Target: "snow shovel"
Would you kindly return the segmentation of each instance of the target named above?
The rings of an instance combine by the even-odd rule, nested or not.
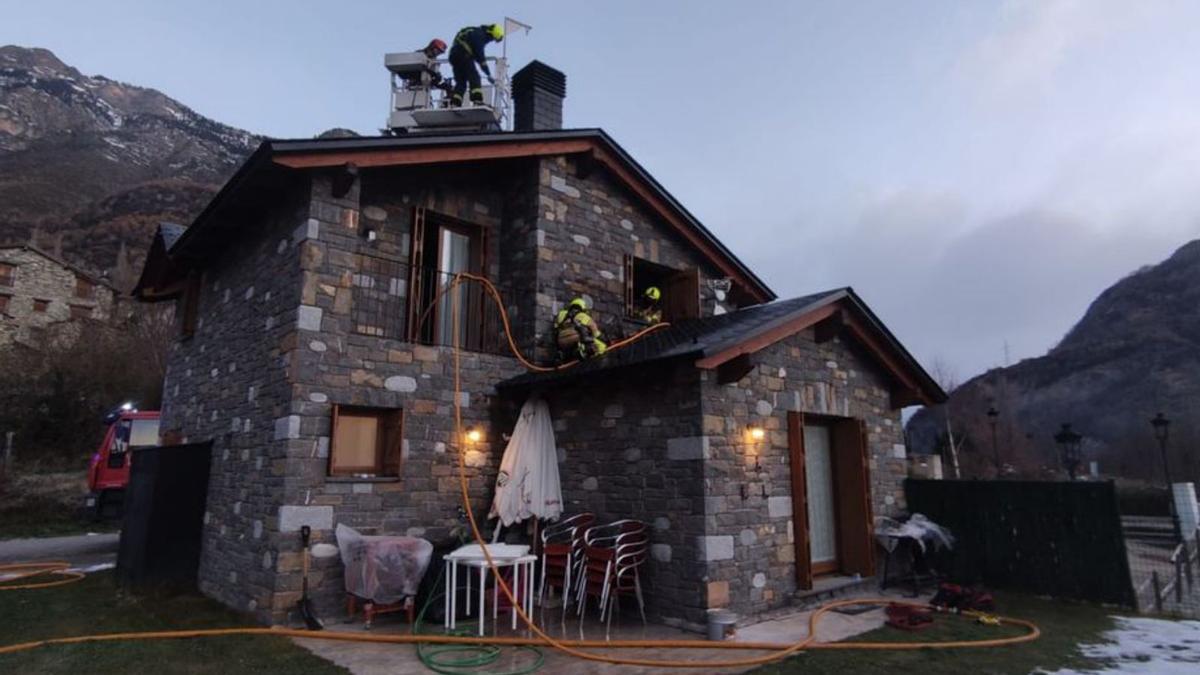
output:
[[[301,534],[303,550],[302,563],[303,567],[302,588],[302,596],[298,601],[297,606],[308,630],[316,631],[324,628],[323,624],[317,616],[311,600],[308,595],[308,580],[310,557],[309,547],[310,543],[311,528],[307,525],[301,527]]]

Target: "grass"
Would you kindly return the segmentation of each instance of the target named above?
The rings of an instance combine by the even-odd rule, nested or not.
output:
[[[1042,636],[1034,642],[995,648],[898,651],[814,651],[756,671],[758,675],[802,673],[806,675],[854,673],[858,675],[917,672],[927,674],[971,673],[975,675],[1016,673],[1025,674],[1042,670],[1103,668],[1107,663],[1083,656],[1077,646],[1081,643],[1103,642],[1102,633],[1115,627],[1112,615],[1116,610],[1089,604],[1066,602],[1008,593],[997,594],[998,614],[1033,621],[1041,630]],[[925,642],[959,640],[978,640],[1019,635],[1026,629],[1018,627],[982,625],[960,617],[938,615],[932,628],[917,632],[903,631],[886,626],[852,639],[858,641]]]
[[[200,596],[187,594],[134,595],[117,590],[112,572],[94,573],[79,583],[49,589],[0,592],[0,646],[47,638],[115,632],[230,627],[252,625],[246,618]],[[256,636],[236,636],[177,640],[50,646],[0,657],[0,673],[98,673],[159,672],[224,675],[235,673],[303,673],[307,675],[324,675],[347,672],[282,637]]]
[[[119,530],[119,522],[112,520],[93,522],[80,518],[77,513],[87,489],[84,469],[68,470],[32,470],[16,474],[0,488],[0,540],[15,538],[46,537]]]

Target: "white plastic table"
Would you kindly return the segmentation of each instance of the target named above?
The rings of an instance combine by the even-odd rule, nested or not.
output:
[[[456,628],[457,594],[461,566],[465,568],[461,576],[466,589],[466,615],[470,615],[472,602],[471,584],[472,568],[478,569],[479,583],[478,605],[479,609],[479,635],[483,637],[485,622],[486,580],[489,573],[488,563],[478,545],[469,545],[443,556],[448,568],[445,577],[445,627],[452,630]],[[536,556],[527,554],[527,547],[505,547],[493,544],[489,549],[496,568],[514,567],[512,592],[528,616],[533,613],[533,579]],[[493,619],[498,617],[498,584],[493,589]],[[515,605],[511,610],[512,629],[517,628],[517,613]]]

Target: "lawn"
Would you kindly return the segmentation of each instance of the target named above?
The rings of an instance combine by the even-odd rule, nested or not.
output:
[[[198,595],[157,595],[137,596],[117,591],[112,572],[94,573],[79,583],[49,589],[0,592],[0,646],[46,638],[112,632],[208,628],[253,625],[245,618]],[[303,673],[307,675],[323,675],[348,672],[310,653],[286,638],[265,636],[224,637],[43,647],[20,653],[0,656],[0,673],[105,673],[158,672],[225,675],[236,673]]]
[[[93,522],[80,519],[77,513],[87,489],[84,469],[68,470],[34,470],[18,473],[0,487],[0,540],[15,538],[40,537],[115,531],[119,529],[119,522],[112,520]]]
[[[1102,633],[1116,627],[1112,616],[1118,610],[1082,603],[1066,602],[1008,593],[997,594],[998,614],[1034,621],[1042,631],[1041,637],[1033,642],[996,648],[899,651],[814,651],[756,671],[758,675],[802,673],[806,675],[855,673],[855,675],[908,673],[939,674],[1025,674],[1042,670],[1103,668],[1108,662],[1084,657],[1077,644],[1103,642]],[[1024,634],[1025,628],[983,625],[955,616],[937,616],[933,627],[919,632],[904,631],[886,627],[856,637],[853,641],[893,641],[914,642],[989,639]]]

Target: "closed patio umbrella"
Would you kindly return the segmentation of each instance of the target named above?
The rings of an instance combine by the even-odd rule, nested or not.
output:
[[[497,481],[496,492],[488,518],[498,517],[504,527],[531,518],[555,520],[562,514],[562,497],[553,429],[548,406],[543,399],[529,399],[523,406],[517,423],[504,452]],[[499,525],[493,538],[499,534]]]

